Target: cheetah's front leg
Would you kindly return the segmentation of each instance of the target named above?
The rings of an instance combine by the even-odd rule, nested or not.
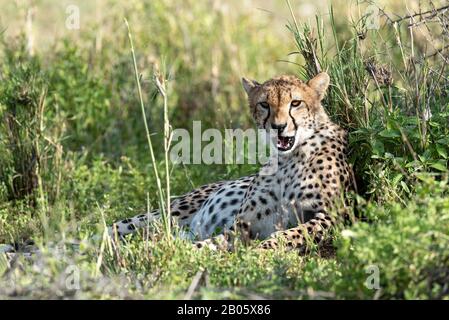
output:
[[[314,218],[296,227],[281,231],[276,232],[271,235],[272,236],[260,244],[260,249],[278,249],[283,242],[288,250],[294,249],[298,249],[302,250],[307,248],[307,240],[310,239],[313,243],[320,244],[324,238],[325,234],[332,226],[334,222],[330,215],[322,213],[317,213]]]

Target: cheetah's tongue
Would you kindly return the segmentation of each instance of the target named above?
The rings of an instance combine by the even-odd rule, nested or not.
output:
[[[283,150],[289,150],[292,146],[294,141],[294,137],[288,137],[278,136],[277,139],[277,145],[278,149]]]

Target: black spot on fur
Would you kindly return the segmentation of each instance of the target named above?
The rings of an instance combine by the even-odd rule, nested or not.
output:
[[[230,202],[231,205],[236,205],[239,201],[239,199],[232,199]]]

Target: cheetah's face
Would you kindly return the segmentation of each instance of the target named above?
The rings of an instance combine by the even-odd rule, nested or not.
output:
[[[271,79],[261,84],[255,81],[244,78],[242,80],[244,88],[247,93],[252,114],[256,122],[258,127],[268,130],[273,129],[277,130],[277,136],[275,140],[276,146],[281,153],[288,153],[295,149],[300,142],[312,134],[316,125],[322,120],[328,119],[321,104],[321,102],[329,83],[329,76],[324,72],[319,74],[312,79],[305,83],[294,76],[287,76],[285,75]]]

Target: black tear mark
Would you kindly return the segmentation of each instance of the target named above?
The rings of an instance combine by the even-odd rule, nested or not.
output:
[[[291,107],[289,110],[289,115],[291,118],[294,125],[295,131],[297,131],[298,127],[296,122],[294,118],[291,113],[292,109]]]

